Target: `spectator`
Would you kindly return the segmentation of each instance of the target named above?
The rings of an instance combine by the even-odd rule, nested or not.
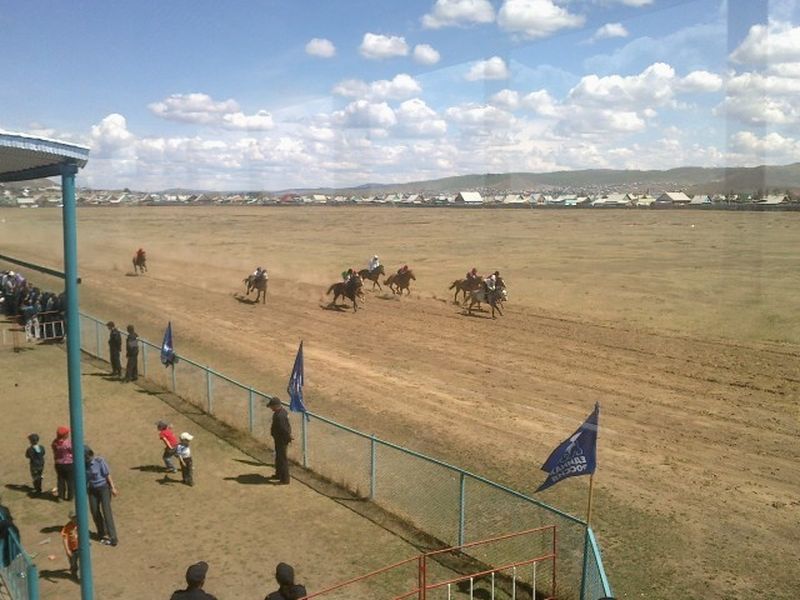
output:
[[[138,378],[138,354],[139,350],[138,343],[138,336],[135,331],[133,325],[127,325],[127,332],[128,334],[126,342],[126,372],[124,382],[136,381]]]
[[[69,438],[69,429],[63,425],[57,428],[57,435],[52,444],[52,448],[54,456],[55,468],[57,475],[57,496],[59,500],[64,500],[68,501],[72,499],[74,494],[73,463],[74,462],[71,441]]]
[[[72,511],[69,516],[69,521],[61,530],[61,535],[65,552],[70,565],[70,573],[73,578],[78,579],[79,557],[79,541],[77,523],[77,515]]]
[[[28,436],[30,444],[25,455],[29,462],[30,471],[32,479],[33,493],[39,496],[42,492],[42,487],[45,450],[43,446],[39,444],[39,434],[33,433]]]
[[[171,459],[176,456],[176,448],[178,445],[178,441],[170,426],[165,421],[158,421],[156,425],[159,432],[159,438],[164,446],[162,457],[167,472],[171,473],[175,473],[177,470]]]
[[[84,446],[89,505],[97,531],[97,534],[102,544],[114,546],[119,544],[111,507],[111,496],[117,496],[118,492],[111,477],[109,467],[103,457],[95,456],[93,450],[88,446]]]
[[[288,417],[288,413],[282,405],[279,399],[272,397],[268,403],[268,407],[273,410],[273,414],[271,428],[271,435],[274,441],[275,455],[275,473],[270,479],[278,479],[278,484],[285,485],[290,483],[289,467],[287,454],[288,448],[288,444],[293,440],[291,426]]]
[[[175,450],[180,462],[183,483],[189,486],[193,486],[193,460],[192,458],[190,444],[194,436],[187,432],[180,433],[180,442]]]
[[[108,347],[109,345],[109,355],[112,371],[112,376],[120,377],[122,375],[120,358],[122,343],[121,333],[116,327],[113,321],[109,321],[107,325],[109,332]]]
[[[279,589],[267,595],[264,600],[299,600],[307,595],[305,587],[294,583],[294,570],[290,565],[281,562],[277,565],[275,576],[276,580],[279,585]]]
[[[19,539],[19,531],[15,525],[9,509],[2,504],[2,499],[0,499],[0,567],[7,567],[19,553],[20,549],[18,545],[11,543],[11,532]]]
[[[170,600],[217,600],[215,596],[207,593],[203,589],[208,569],[208,563],[201,561],[188,567],[185,575],[187,586],[186,590],[178,590],[173,593]]]

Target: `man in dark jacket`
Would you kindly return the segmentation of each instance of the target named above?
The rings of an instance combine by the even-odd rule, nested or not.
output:
[[[293,440],[292,433],[287,411],[285,409],[277,398],[271,398],[267,406],[273,410],[271,429],[271,436],[273,437],[275,450],[275,474],[270,478],[277,479],[279,484],[290,484],[289,467],[287,453],[289,443]]]
[[[275,576],[280,588],[266,596],[264,600],[299,600],[307,595],[306,587],[294,583],[294,571],[292,567],[285,563],[279,563],[276,568],[276,572]]]
[[[208,565],[204,560],[188,567],[186,574],[187,589],[183,590],[178,590],[173,593],[170,600],[217,600],[215,596],[209,594],[202,589],[205,582],[206,575],[208,570]]]
[[[121,332],[116,327],[113,321],[109,321],[107,325],[109,332],[108,347],[109,345],[109,356],[112,369],[112,376],[121,376],[121,363],[120,359],[122,344]]]
[[[123,382],[134,381],[138,380],[138,353],[139,349],[138,342],[138,337],[132,325],[128,325],[127,330],[128,336],[126,342],[126,357],[127,361],[126,366],[126,373]]]

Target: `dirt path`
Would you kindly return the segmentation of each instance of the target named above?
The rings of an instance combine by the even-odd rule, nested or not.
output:
[[[341,255],[369,256],[386,238],[365,228],[357,242],[346,236],[325,241],[326,219],[340,220],[338,212],[260,212],[281,224],[294,220],[294,229],[277,230],[237,212],[204,213],[206,224],[195,211],[150,211],[126,214],[122,224],[139,232],[134,242],[108,210],[81,212],[82,309],[99,317],[134,323],[146,338],[159,340],[167,318],[173,322],[178,350],[229,375],[271,392],[284,390],[298,340],[305,340],[308,398],[313,410],[393,441],[411,446],[529,492],[545,477],[537,468],[552,448],[578,425],[597,400],[602,404],[596,524],[609,573],[621,598],[745,596],[793,598],[797,577],[784,566],[798,561],[800,460],[797,368],[800,348],[771,336],[753,340],[750,331],[778,299],[771,296],[757,316],[742,313],[742,336],[722,339],[693,324],[721,319],[693,289],[702,286],[702,269],[691,284],[676,276],[672,266],[662,266],[632,298],[673,297],[675,306],[696,308],[698,314],[670,316],[668,307],[633,305],[630,319],[614,318],[614,302],[603,302],[603,282],[590,289],[586,309],[556,310],[551,300],[519,295],[530,288],[508,257],[456,257],[460,242],[442,224],[438,237],[425,225],[414,224],[426,211],[394,211],[392,218],[406,222],[405,245],[389,242],[417,271],[419,286],[409,299],[370,295],[362,313],[326,310],[323,292],[345,261]],[[512,295],[503,318],[467,317],[445,299],[446,282],[459,274],[451,265],[501,263]],[[272,265],[268,305],[255,307],[234,300],[242,275],[267,254]],[[542,493],[542,499],[579,515],[585,511],[586,480],[576,479]],[[123,258],[135,244],[147,244],[152,269],[145,277],[126,277]],[[640,282],[633,257],[625,257],[625,267],[606,267],[609,298],[619,281]],[[10,249],[52,264],[61,253],[57,245],[34,246],[19,238]],[[694,257],[702,246],[726,243],[741,223],[733,219],[685,250]],[[597,253],[616,254],[604,246],[619,226],[598,224]],[[797,290],[795,273],[769,283],[771,290]],[[453,247],[436,265],[430,259],[449,239]],[[757,244],[763,255],[772,252],[772,238],[760,237]],[[665,250],[666,255],[685,243],[682,230]],[[293,247],[292,238],[317,240],[315,245]],[[275,233],[265,241],[256,234],[258,226]],[[748,296],[752,288],[737,291],[733,278],[730,294]],[[535,282],[540,289],[554,287],[552,279]],[[648,237],[637,222],[637,242]],[[564,304],[577,308],[576,291]],[[545,260],[541,272],[556,272]],[[643,270],[655,261],[642,257]],[[584,264],[575,277],[587,277]],[[726,332],[735,326],[726,315]],[[723,279],[706,274],[715,285]]]

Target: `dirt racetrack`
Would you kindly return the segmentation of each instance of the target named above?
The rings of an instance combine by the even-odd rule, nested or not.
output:
[[[685,211],[418,210],[320,207],[316,208],[157,208],[80,210],[81,310],[102,318],[135,323],[142,336],[159,341],[166,320],[172,319],[178,351],[266,391],[283,393],[299,339],[305,340],[307,397],[312,410],[531,492],[545,476],[538,468],[552,448],[583,420],[597,400],[602,404],[594,523],[619,598],[792,598],[796,596],[800,538],[800,429],[798,361],[800,354],[800,215]],[[363,312],[327,310],[324,291],[347,266],[360,267],[376,252],[390,270],[407,262],[417,274],[410,298],[368,293]],[[62,256],[59,210],[0,211],[0,252],[58,266]],[[453,302],[447,285],[473,265],[483,272],[499,268],[510,289],[504,317],[466,316]],[[541,499],[581,516],[585,511],[587,478],[575,478],[542,493]],[[235,300],[242,278],[258,264],[271,271],[267,305],[255,306]],[[132,253],[139,245],[148,250],[148,274],[130,277]],[[51,277],[31,276],[46,287],[58,285]]]

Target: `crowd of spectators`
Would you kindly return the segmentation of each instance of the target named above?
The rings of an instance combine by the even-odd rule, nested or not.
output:
[[[20,273],[10,270],[0,272],[0,310],[5,316],[17,320],[33,332],[33,337],[41,338],[45,337],[52,338],[63,337],[63,310],[65,306],[64,292],[58,294],[48,291],[43,291],[39,288],[34,286]],[[42,329],[45,323],[56,323],[57,326],[45,328],[48,335],[44,335]]]

